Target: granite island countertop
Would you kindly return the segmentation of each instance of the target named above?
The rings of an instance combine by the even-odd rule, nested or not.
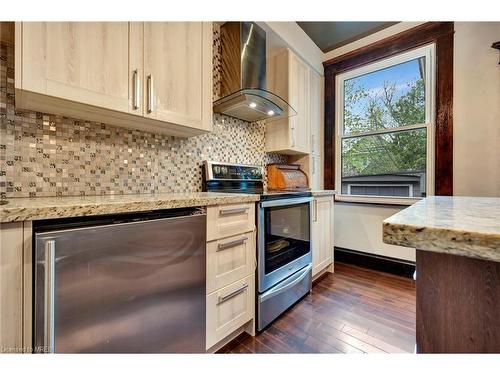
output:
[[[96,215],[114,214],[187,207],[254,202],[260,200],[258,195],[246,194],[199,192],[191,193],[166,193],[123,195],[82,196],[60,197],[12,198],[0,201],[0,223],[21,221]]]
[[[383,221],[383,239],[385,243],[416,248],[423,250],[470,257],[500,262],[500,198],[478,197],[469,197],[434,196],[426,198],[403,210]]]

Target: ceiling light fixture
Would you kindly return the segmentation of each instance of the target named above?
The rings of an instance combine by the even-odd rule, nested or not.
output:
[[[266,113],[270,116],[273,116],[274,115],[274,111],[272,110],[270,110]]]
[[[249,104],[249,107],[252,108],[256,108],[257,104],[256,106],[256,103],[253,102]]]

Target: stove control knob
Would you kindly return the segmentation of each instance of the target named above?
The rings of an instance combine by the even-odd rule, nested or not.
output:
[[[221,167],[221,171],[223,174],[227,174],[228,170],[227,167]]]

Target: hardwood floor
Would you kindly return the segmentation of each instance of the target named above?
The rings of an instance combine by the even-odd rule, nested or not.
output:
[[[224,353],[400,353],[413,352],[415,343],[415,284],[413,280],[344,264],[335,263],[335,274],[328,274],[313,285],[312,293],[303,299],[256,337],[241,336],[220,351]]]

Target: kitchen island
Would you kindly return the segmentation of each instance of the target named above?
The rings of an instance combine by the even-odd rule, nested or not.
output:
[[[500,353],[500,198],[450,197],[428,197],[383,221],[383,239],[385,243],[416,248],[417,288],[416,335],[417,353]]]

